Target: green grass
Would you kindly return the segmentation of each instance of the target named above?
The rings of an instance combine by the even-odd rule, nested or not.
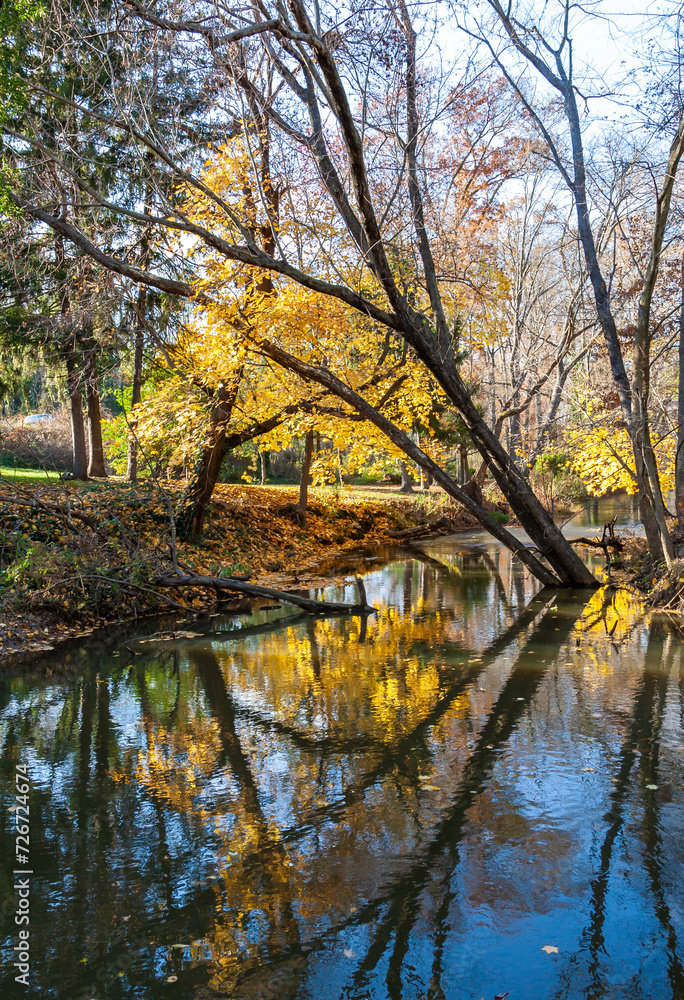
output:
[[[40,480],[57,480],[60,474],[56,471],[24,468],[18,468],[0,465],[0,475],[14,481],[26,480],[34,483]]]

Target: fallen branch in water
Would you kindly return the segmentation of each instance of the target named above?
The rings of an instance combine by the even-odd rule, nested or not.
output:
[[[388,537],[396,539],[409,539],[436,532],[449,528],[449,520],[445,517],[441,517],[440,519],[432,523],[409,528],[397,531],[388,530],[386,533]]]
[[[612,548],[619,552],[624,548],[625,542],[614,534],[614,528],[617,517],[604,525],[601,539],[596,538],[592,539],[584,536],[570,540],[571,544],[580,544],[601,549],[606,559],[606,565],[609,575],[611,568],[610,548]]]
[[[597,538],[592,539],[582,536],[581,537],[569,540],[571,544],[581,544],[593,547],[604,549],[611,547],[620,550],[624,547],[624,542],[617,537],[604,541]]]
[[[256,597],[265,597],[296,606],[313,613],[322,611],[327,613],[364,614],[374,613],[376,609],[368,605],[364,584],[360,577],[355,580],[359,593],[359,603],[353,605],[315,600],[291,593],[251,584],[232,578],[202,576],[194,573],[185,576],[171,575],[161,576],[154,581],[158,587],[201,587],[210,588],[216,591],[227,590]]]

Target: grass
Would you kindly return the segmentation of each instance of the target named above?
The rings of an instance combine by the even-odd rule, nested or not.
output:
[[[60,477],[58,472],[50,470],[23,468],[0,465],[0,475],[9,479],[15,480],[27,481],[33,483],[40,480],[56,480]]]

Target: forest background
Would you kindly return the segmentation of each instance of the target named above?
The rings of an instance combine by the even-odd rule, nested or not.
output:
[[[396,478],[409,490],[411,472],[426,489],[432,481],[521,558],[541,582],[591,586],[596,581],[553,521],[557,500],[622,490],[637,495],[653,564],[672,567],[684,517],[684,340],[682,208],[678,171],[684,145],[681,81],[681,6],[666,3],[613,14],[607,4],[387,3],[153,2],[114,0],[68,4],[20,0],[2,5],[0,397],[3,415],[2,462],[69,471],[75,482],[118,477],[155,482],[150,511],[161,498],[167,536],[199,539],[218,482],[301,477],[301,491],[287,515],[305,520],[308,486]],[[28,546],[5,540],[5,572],[33,579]],[[505,527],[503,509],[526,529],[535,547],[523,546]],[[55,423],[24,427],[22,417],[33,410],[55,414]],[[23,508],[16,486],[7,503]],[[666,505],[676,489],[676,512]]]

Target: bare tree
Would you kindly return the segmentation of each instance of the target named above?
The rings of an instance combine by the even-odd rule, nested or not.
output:
[[[601,261],[587,173],[584,131],[577,100],[579,95],[573,69],[572,18],[575,6],[568,0],[564,0],[559,16],[546,33],[511,2],[505,7],[497,0],[487,0],[511,46],[561,100],[566,134],[558,135],[550,115],[544,112],[541,98],[537,103],[492,37],[490,27],[479,26],[473,33],[485,44],[536,122],[550,155],[573,198],[579,233],[598,318],[609,356],[613,380],[633,449],[641,512],[651,552],[655,558],[671,560],[674,551],[665,518],[665,509],[649,423],[649,397],[652,299],[658,276],[676,175],[684,149],[684,121],[681,104],[676,113],[671,144],[659,180],[654,177],[655,199],[650,254],[642,275],[643,285],[636,318],[631,380],[628,373],[611,297],[610,284]]]

